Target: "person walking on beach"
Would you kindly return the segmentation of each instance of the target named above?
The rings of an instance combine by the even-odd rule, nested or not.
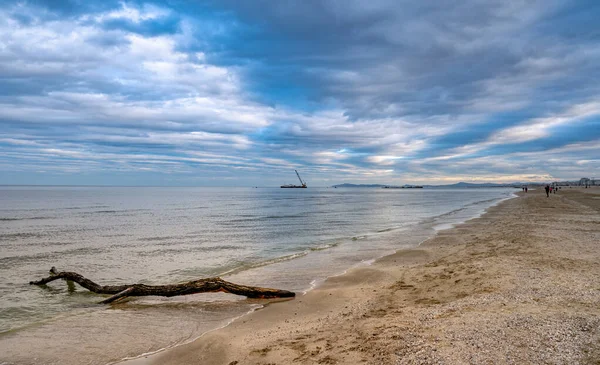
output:
[[[551,186],[547,185],[545,187],[545,192],[546,190],[547,197],[549,197],[550,187]]]

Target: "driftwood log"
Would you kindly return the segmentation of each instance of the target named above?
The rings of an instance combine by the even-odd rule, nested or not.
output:
[[[54,280],[63,279],[69,282],[75,282],[84,288],[95,293],[100,294],[113,295],[99,303],[107,304],[128,296],[163,296],[168,297],[200,293],[213,292],[222,292],[245,296],[249,298],[285,298],[294,297],[295,293],[290,291],[240,285],[226,281],[218,277],[202,279],[179,284],[167,285],[156,285],[134,284],[109,286],[111,285],[102,286],[90,280],[75,272],[58,272],[55,267],[51,267],[50,276],[37,281],[31,281],[29,285],[44,285]]]

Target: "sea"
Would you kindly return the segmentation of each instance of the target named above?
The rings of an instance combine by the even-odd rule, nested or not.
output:
[[[350,268],[370,264],[378,258],[400,250],[415,247],[441,229],[446,229],[482,214],[487,208],[513,196],[515,188],[433,188],[411,189],[345,188],[280,189],[276,188],[67,187],[0,186],[0,364],[111,364],[193,341],[206,332],[225,326],[244,315],[265,305],[267,301],[221,293],[199,294],[176,297],[136,297],[111,305],[98,304],[104,297],[59,280],[41,288],[28,283],[46,276],[53,265],[60,271],[75,271],[102,285],[137,283],[170,284],[217,276],[236,283],[292,290],[300,296],[316,287],[329,277],[342,274]]]

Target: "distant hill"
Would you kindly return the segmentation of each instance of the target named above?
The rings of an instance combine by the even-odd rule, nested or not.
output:
[[[472,183],[460,182],[455,184],[441,185],[427,185],[427,187],[434,188],[441,188],[439,187],[448,188],[472,188],[493,187],[515,187],[515,186],[519,187],[527,184],[519,183],[507,183],[509,184],[501,183]]]
[[[381,188],[388,185],[376,184],[354,184],[345,183],[341,184],[331,186],[337,188]]]
[[[505,184],[499,183],[473,183],[459,182],[459,183],[443,185],[423,185],[424,188],[473,188],[496,187],[520,187],[529,184],[525,183],[520,183],[518,182]],[[399,185],[372,184],[354,184],[345,183],[341,184],[334,185],[331,187],[338,188],[382,188],[388,186],[396,187]],[[415,185],[404,185],[407,187],[413,186]]]

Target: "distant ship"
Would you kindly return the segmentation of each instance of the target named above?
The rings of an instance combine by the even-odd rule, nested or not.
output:
[[[295,171],[297,176],[301,184],[302,185],[298,185],[290,184],[282,185],[281,188],[307,188],[307,187],[306,183],[302,180],[296,169]]]

